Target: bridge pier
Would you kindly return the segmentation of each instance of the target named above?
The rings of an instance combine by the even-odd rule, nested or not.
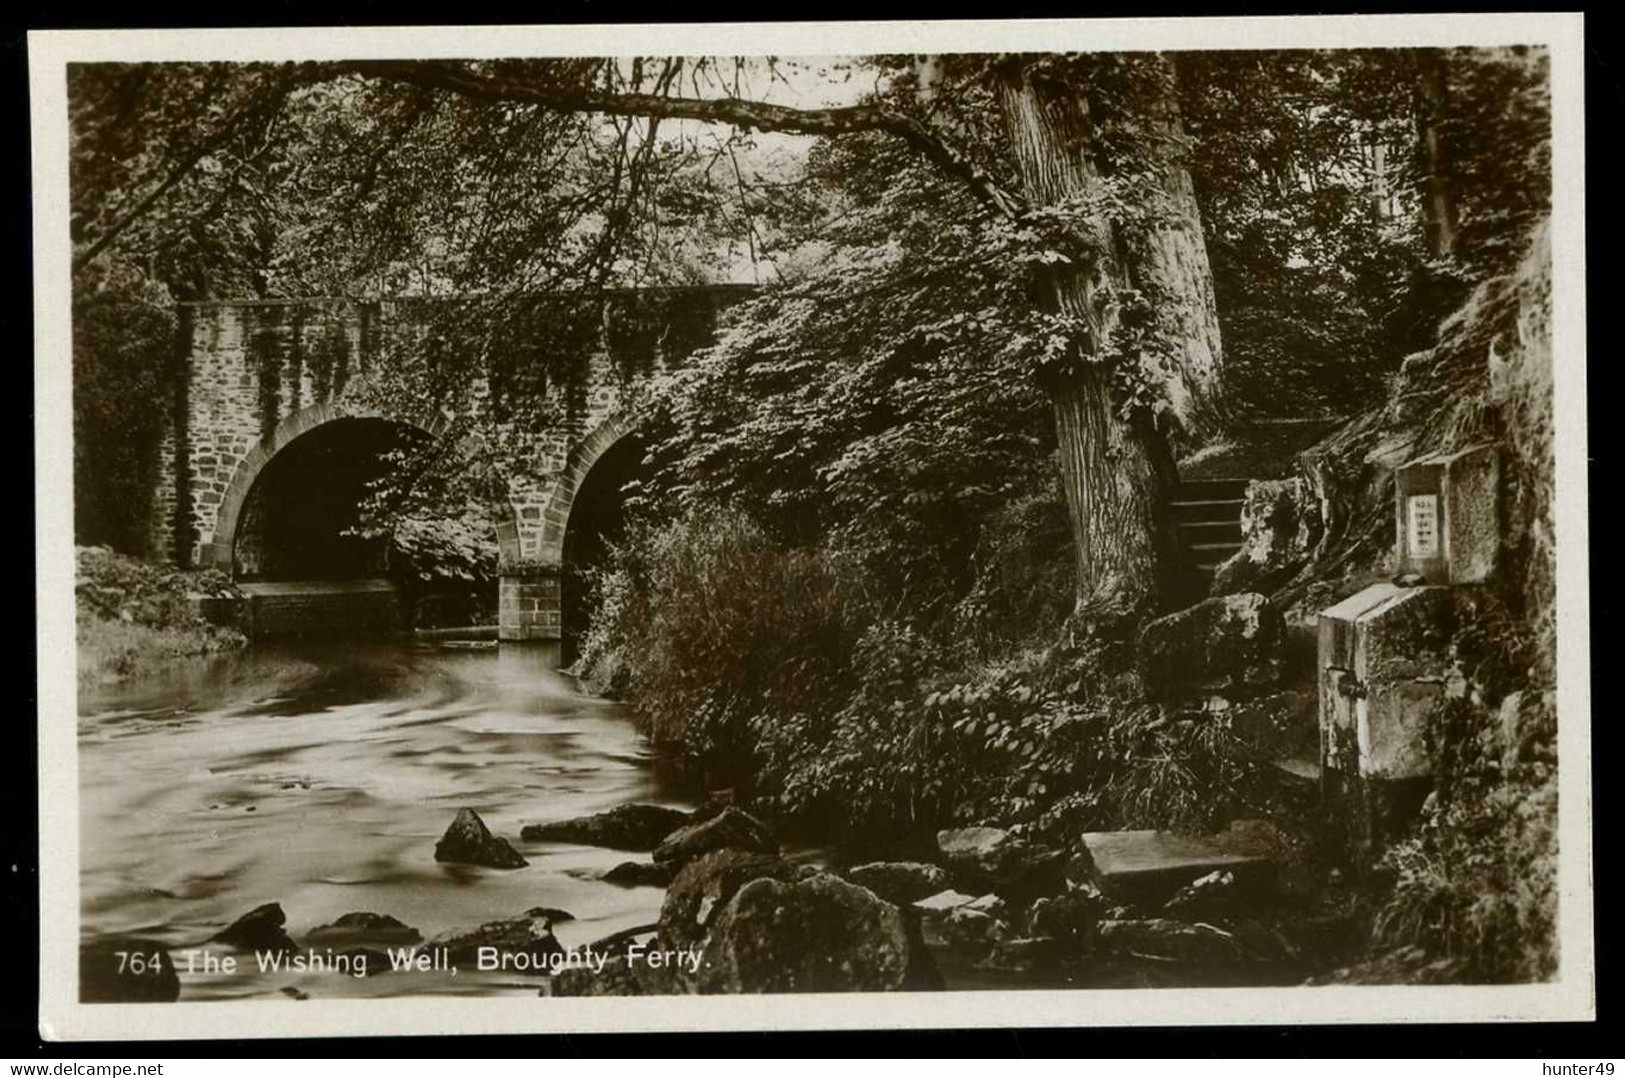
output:
[[[562,639],[562,567],[554,565],[542,565],[503,569],[499,586],[499,640],[506,642],[533,641],[556,641]]]

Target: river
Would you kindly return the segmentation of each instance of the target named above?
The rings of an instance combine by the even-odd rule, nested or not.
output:
[[[655,887],[621,888],[596,879],[614,863],[647,855],[519,839],[522,825],[592,813],[635,800],[688,808],[693,804],[633,726],[624,705],[590,697],[556,669],[556,649],[329,642],[249,651],[190,665],[132,685],[83,695],[78,735],[81,800],[81,903],[84,937],[139,934],[185,952],[260,903],[279,902],[294,938],[351,910],[390,914],[426,937],[548,905],[575,914],[554,929],[567,948],[655,919],[664,893]],[[278,997],[536,994],[535,979],[502,973],[377,973],[359,977],[333,972],[261,974],[251,958],[234,974],[189,969],[177,953],[183,1000]],[[434,843],[461,807],[472,807],[531,862],[511,872],[435,862]]]

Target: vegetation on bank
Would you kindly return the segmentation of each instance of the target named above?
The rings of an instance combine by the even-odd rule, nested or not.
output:
[[[730,786],[788,822],[869,838],[982,822],[1061,840],[1081,830],[1163,826],[1197,833],[1263,814],[1313,845],[1314,821],[1287,802],[1264,767],[1249,706],[1202,712],[1165,704],[1136,676],[1131,634],[1092,636],[1070,622],[1070,552],[1042,386],[1025,377],[1022,331],[983,317],[987,295],[1016,285],[1023,273],[957,222],[966,209],[902,163],[828,142],[813,160],[843,212],[818,226],[829,239],[792,280],[741,311],[732,332],[675,381],[650,418],[658,478],[640,495],[650,523],[635,531],[598,582],[599,605],[580,669],[601,687],[628,695],[654,736],[677,740],[712,785]],[[1537,980],[1555,969],[1555,771],[1550,654],[1550,353],[1539,346],[1550,259],[1539,217],[1549,197],[1539,57],[1459,58],[1463,115],[1503,102],[1475,148],[1462,139],[1464,117],[1450,119],[1463,173],[1450,245],[1416,204],[1374,206],[1371,191],[1308,160],[1341,123],[1354,132],[1393,97],[1363,98],[1349,117],[1347,87],[1373,74],[1343,57],[1307,77],[1291,57],[1244,66],[1270,93],[1198,95],[1224,83],[1222,56],[1191,65],[1191,113],[1204,138],[1191,164],[1210,232],[1230,370],[1243,401],[1305,415],[1337,401],[1348,419],[1303,458],[1304,476],[1329,514],[1323,538],[1271,597],[1299,620],[1391,571],[1392,467],[1427,454],[1492,440],[1505,448],[1507,559],[1480,612],[1455,641],[1454,690],[1435,718],[1439,781],[1414,829],[1398,836],[1364,890],[1374,952],[1448,964],[1455,980]],[[1269,177],[1223,147],[1279,140],[1283,131],[1297,138]],[[1305,122],[1291,99],[1333,88],[1338,105]]]
[[[197,615],[191,596],[230,597],[236,594],[228,577],[217,571],[184,572],[125,557],[107,547],[76,547],[76,633],[78,681],[81,689],[117,682],[147,673],[179,659],[233,650],[246,644],[246,638],[235,629],[216,625]]]

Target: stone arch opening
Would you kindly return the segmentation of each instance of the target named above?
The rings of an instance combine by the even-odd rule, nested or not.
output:
[[[361,507],[374,485],[391,469],[390,453],[418,449],[434,436],[413,424],[368,415],[332,418],[294,436],[264,463],[249,486],[230,538],[230,565],[233,578],[243,582],[355,580],[385,576],[389,568],[389,536],[352,534],[361,520]]]
[[[560,545],[560,630],[562,659],[567,665],[575,660],[590,622],[593,575],[607,564],[612,545],[624,540],[627,529],[627,500],[636,488],[648,479],[644,442],[634,433],[621,436],[600,453],[577,484]]]

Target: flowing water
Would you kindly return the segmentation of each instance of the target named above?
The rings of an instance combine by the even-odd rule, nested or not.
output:
[[[521,825],[598,812],[632,800],[689,807],[621,705],[587,696],[556,670],[556,649],[466,648],[332,642],[287,648],[258,648],[82,699],[79,730],[82,914],[85,939],[130,935],[154,938],[177,950],[183,999],[257,998],[299,993],[313,997],[536,993],[536,980],[513,973],[380,972],[375,962],[364,978],[337,971],[261,973],[250,954],[235,973],[203,972],[197,950],[189,972],[185,952],[261,903],[280,902],[294,938],[351,910],[388,914],[419,930],[425,938],[548,905],[575,915],[554,928],[565,947],[579,946],[656,918],[663,892],[654,887],[620,888],[596,878],[615,863],[648,855],[519,839]],[[531,862],[509,871],[436,863],[433,844],[464,805],[473,808]]]

